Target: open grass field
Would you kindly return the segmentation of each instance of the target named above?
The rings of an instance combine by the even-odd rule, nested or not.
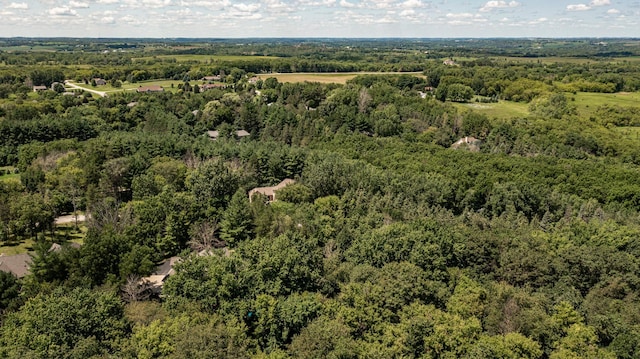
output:
[[[354,78],[359,75],[375,74],[376,75],[389,75],[408,74],[416,76],[423,77],[423,73],[419,72],[402,73],[396,72],[352,72],[348,73],[282,73],[264,74],[256,75],[263,80],[274,76],[280,82],[308,82],[331,83],[344,84],[349,80]]]
[[[497,103],[478,103],[474,102],[468,103],[452,103],[457,109],[464,111],[475,111],[484,114],[490,118],[504,119],[522,117],[529,115],[528,104],[508,101],[500,101]]]
[[[569,99],[573,98],[576,100],[571,102],[576,105],[578,112],[580,116],[591,116],[598,107],[606,104],[611,105],[640,107],[640,92],[628,93],[624,92],[616,93],[590,93],[580,92],[575,95],[571,94],[566,94]]]
[[[628,93],[623,92],[619,93],[590,93],[580,92],[576,94],[567,93],[566,95],[572,105],[576,105],[579,117],[587,117],[592,116],[598,107],[606,104],[610,105],[640,107],[640,92]],[[451,103],[460,110],[470,110],[485,114],[490,118],[494,118],[503,119],[521,117],[529,115],[529,104],[524,103],[505,101],[501,101],[497,103],[478,103],[474,102],[468,103]]]
[[[161,86],[166,90],[164,91],[177,92],[178,90],[178,84],[182,83],[182,81],[176,80],[154,80],[150,81],[138,82],[134,83],[124,82],[120,88],[113,87],[109,84],[101,86],[96,86],[94,87],[90,85],[82,83],[73,83],[76,85],[85,89],[90,90],[103,92],[110,93],[115,93],[125,91],[132,91],[139,87],[144,86]],[[192,85],[199,83],[200,82],[191,82]],[[170,86],[173,84],[173,88]]]
[[[122,88],[119,90],[134,90],[139,87],[150,86],[162,86],[166,91],[177,92],[178,90],[178,84],[183,83],[182,81],[176,80],[153,80],[151,81],[147,81],[134,83],[130,83],[126,82],[122,84]],[[197,83],[192,81],[191,86]],[[113,90],[118,90],[117,88]],[[173,84],[173,88],[171,87]]]
[[[201,55],[189,54],[187,55],[163,55],[142,57],[131,59],[134,61],[147,61],[155,59],[174,59],[178,62],[189,62],[212,63],[218,61],[240,61],[245,60],[268,59],[276,59],[279,57],[269,56],[253,56],[249,55],[245,56],[237,55]]]

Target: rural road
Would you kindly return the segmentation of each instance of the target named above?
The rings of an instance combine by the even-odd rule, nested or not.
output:
[[[99,96],[104,97],[107,95],[106,92],[89,89],[79,86],[68,80],[65,80],[65,85],[74,89],[78,89],[82,90],[99,95]]]

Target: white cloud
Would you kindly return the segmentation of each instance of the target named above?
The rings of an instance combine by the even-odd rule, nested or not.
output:
[[[286,3],[279,0],[262,0],[266,7],[268,11],[276,11],[281,13],[284,12],[293,12],[295,9],[290,6]]]
[[[399,15],[403,17],[411,17],[415,15],[415,10],[411,9],[407,9],[400,12]]]
[[[607,12],[607,14],[611,14],[614,15],[620,13],[620,11],[614,8],[613,9],[609,9]]]
[[[171,0],[122,0],[125,7],[134,8],[151,8],[156,9],[165,7],[171,4]]]
[[[119,2],[119,0],[97,0],[97,3],[100,4],[115,4]]]
[[[369,0],[368,2],[368,6],[369,8],[378,9],[387,9],[392,7],[394,1],[392,0]]]
[[[57,8],[53,8],[48,11],[49,15],[56,16],[77,16],[77,12],[74,10],[68,7],[55,7]]]
[[[584,4],[570,4],[572,5],[567,5],[566,9],[569,11],[586,11],[591,9],[591,6]]]
[[[349,8],[353,8],[357,6],[353,3],[351,3],[346,0],[341,0],[339,4],[340,4],[341,7]]]
[[[75,8],[88,8],[89,6],[89,4],[85,2],[77,1],[73,1],[73,0],[69,2],[69,6]]]
[[[11,9],[15,9],[24,10],[29,9],[29,5],[26,3],[13,3],[13,2],[9,4],[7,8]]]
[[[544,17],[542,17],[537,19],[529,22],[530,25],[537,25],[541,23],[544,23],[548,21],[548,18]]]
[[[470,19],[474,17],[474,14],[468,13],[450,13],[446,14],[446,17],[450,19]]]
[[[404,9],[409,9],[420,8],[424,6],[423,2],[420,0],[407,0],[401,3],[400,2],[400,7]]]
[[[301,5],[312,6],[333,6],[336,4],[337,0],[300,0],[297,2]]]
[[[567,5],[566,9],[569,11],[585,11],[593,9],[595,7],[605,6],[610,5],[610,0],[592,0],[588,5],[586,4],[575,4]]]
[[[488,1],[484,6],[480,8],[480,11],[485,12],[487,12],[497,8],[511,8],[516,7],[520,5],[520,3],[516,1],[509,1],[511,2],[503,1]]]
[[[259,4],[248,4],[241,3],[233,5],[233,9],[234,8],[241,12],[255,12],[260,9],[261,5]]]
[[[479,14],[465,13],[449,13],[445,15],[447,19],[447,24],[454,26],[467,25],[474,23],[483,22],[488,21],[483,16]]]
[[[123,17],[120,20],[125,23],[134,26],[138,26],[146,24],[146,22],[142,21],[137,17],[131,16],[132,15],[127,15]]]
[[[100,19],[100,23],[105,24],[115,24],[115,20],[114,17],[110,16],[106,16]]]

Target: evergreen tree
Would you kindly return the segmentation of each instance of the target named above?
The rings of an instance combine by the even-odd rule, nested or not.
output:
[[[243,189],[239,189],[233,196],[228,207],[223,214],[223,218],[220,224],[220,237],[227,242],[230,246],[234,246],[241,241],[251,238],[253,231],[253,223],[247,195]]]

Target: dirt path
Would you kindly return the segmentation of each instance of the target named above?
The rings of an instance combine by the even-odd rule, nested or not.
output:
[[[58,225],[64,224],[75,223],[75,216],[73,215],[65,215],[63,216],[57,217],[54,221],[55,224]],[[79,213],[78,218],[78,222],[84,222],[86,219],[85,215]]]

